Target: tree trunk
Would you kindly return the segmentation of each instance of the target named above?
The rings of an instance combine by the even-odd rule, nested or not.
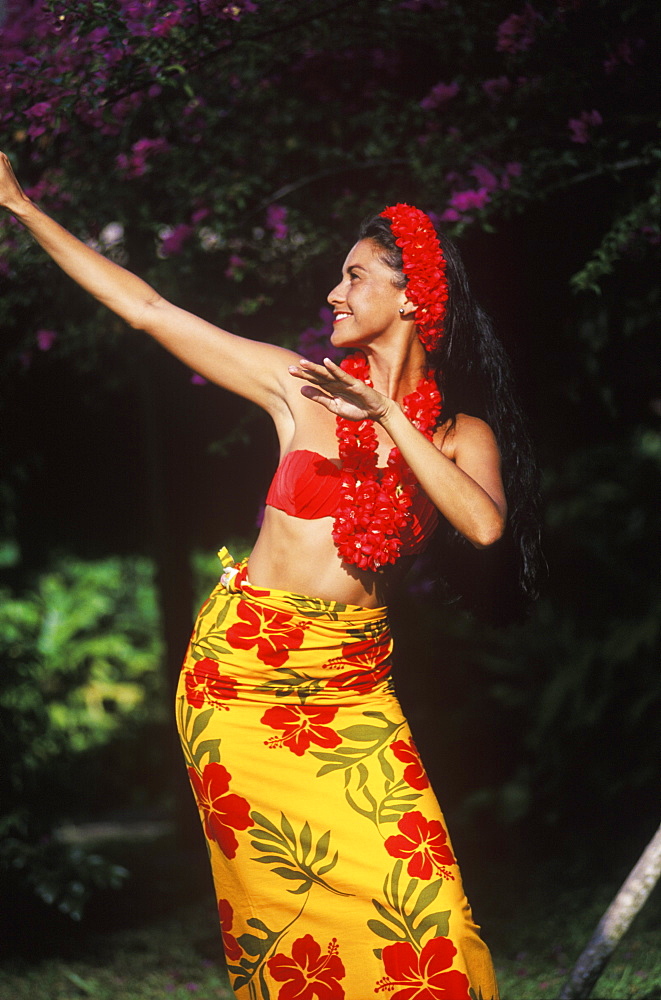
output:
[[[656,832],[600,921],[590,941],[578,960],[559,996],[559,1000],[582,1000],[589,997],[606,964],[617,945],[646,901],[661,875],[661,825]]]

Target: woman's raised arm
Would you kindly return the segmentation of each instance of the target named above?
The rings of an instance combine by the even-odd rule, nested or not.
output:
[[[255,402],[273,414],[282,409],[286,397],[291,390],[287,367],[296,356],[283,348],[238,337],[168,302],[143,280],[90,248],[39,209],[22,191],[6,155],[0,152],[0,203],[19,220],[65,273],[134,328],[144,330],[194,370],[214,382]]]

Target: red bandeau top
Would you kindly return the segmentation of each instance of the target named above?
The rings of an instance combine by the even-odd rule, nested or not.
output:
[[[274,507],[290,515],[309,520],[335,515],[340,498],[343,471],[331,460],[315,452],[300,449],[287,454],[276,471],[266,498],[266,505]],[[408,513],[409,520],[402,532],[402,555],[413,555],[422,551],[436,528],[438,521],[438,512],[433,504],[422,490],[417,490]]]

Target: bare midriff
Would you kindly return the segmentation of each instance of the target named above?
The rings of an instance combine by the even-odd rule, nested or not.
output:
[[[333,517],[327,517],[308,520],[292,516],[272,507],[266,507],[262,527],[248,563],[248,578],[254,586],[282,590],[326,600],[372,608],[384,606],[387,602],[387,595],[392,586],[410,565],[411,559],[405,558],[377,573],[359,570],[342,562],[332,538]]]

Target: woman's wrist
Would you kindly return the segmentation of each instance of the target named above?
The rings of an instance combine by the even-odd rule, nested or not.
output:
[[[374,422],[378,423],[389,433],[393,422],[397,420],[398,416],[404,415],[402,409],[398,402],[388,398],[384,414],[374,418]]]
[[[26,220],[31,210],[36,209],[37,206],[21,191],[11,198],[2,203],[2,207],[9,213],[13,215],[22,222]]]

